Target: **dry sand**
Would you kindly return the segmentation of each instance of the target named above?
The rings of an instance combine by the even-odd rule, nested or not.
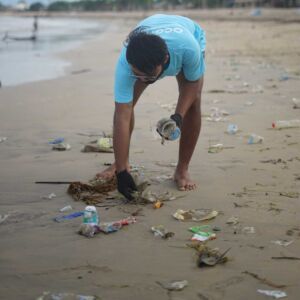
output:
[[[92,134],[111,129],[113,109],[113,79],[114,67],[122,42],[136,20],[115,18],[105,32],[96,39],[75,50],[62,55],[73,63],[64,78],[0,89],[0,136],[6,136],[7,140],[1,143],[0,170],[0,215],[10,215],[0,226],[0,299],[35,299],[45,291],[95,295],[102,299],[265,299],[269,297],[257,293],[257,289],[276,290],[243,272],[247,270],[278,284],[288,285],[283,289],[288,295],[288,299],[299,299],[300,260],[273,260],[274,256],[300,256],[299,198],[282,197],[279,192],[299,192],[300,140],[299,128],[278,131],[270,129],[272,121],[282,119],[300,119],[300,110],[293,109],[292,98],[299,98],[300,62],[299,22],[285,22],[288,18],[300,20],[295,10],[282,14],[281,21],[258,22],[265,16],[242,22],[231,18],[228,11],[219,11],[226,21],[215,20],[202,14],[199,22],[207,32],[207,70],[203,95],[203,114],[209,113],[212,106],[230,112],[226,122],[208,122],[203,118],[202,132],[190,168],[191,174],[198,184],[197,191],[184,193],[185,197],[166,203],[159,211],[149,207],[143,207],[143,216],[137,216],[138,222],[112,235],[99,235],[92,239],[76,235],[81,218],[57,224],[52,219],[59,214],[59,208],[71,204],[76,212],[84,209],[84,203],[74,202],[66,193],[66,185],[36,185],[35,180],[88,180],[104,168],[102,163],[113,160],[113,155],[81,153],[80,149],[90,138],[77,133]],[[150,130],[159,118],[170,115],[170,111],[160,107],[159,103],[174,103],[178,97],[175,78],[167,78],[150,87],[141,98],[136,108],[136,129],[133,134],[131,150],[131,163],[145,166],[146,175],[172,174],[172,168],[158,166],[156,162],[176,162],[178,143],[168,143],[163,147]],[[222,227],[215,240],[209,242],[209,246],[224,250],[231,247],[227,264],[207,269],[197,269],[194,250],[184,247],[191,235],[188,231],[191,223],[182,223],[173,219],[172,214],[178,209],[211,208],[223,212],[216,219],[207,223]],[[155,281],[187,279],[190,285],[181,292],[167,292]],[[73,147],[69,152],[52,152],[47,140],[63,135]],[[126,217],[124,206],[107,209],[98,208],[101,220],[108,221]],[[165,241],[153,236],[150,227],[161,223],[176,234],[173,238]],[[240,227],[252,226],[256,229],[254,234],[237,233],[225,222],[232,216],[239,217]],[[215,154],[208,153],[208,145],[215,142],[234,147]],[[245,135],[255,133],[264,137],[264,143],[257,145],[247,145]],[[233,137],[224,133],[229,123],[236,123],[241,131]],[[172,182],[168,181],[159,184],[161,189],[177,192]],[[286,247],[270,243],[275,240],[294,241]],[[244,93],[210,93],[215,89],[230,91],[244,91]],[[50,200],[40,198],[53,192],[58,196]],[[91,70],[75,75],[71,72],[83,69]],[[280,160],[275,163],[261,163],[269,159]],[[280,77],[287,74],[290,80],[280,81]],[[294,228],[290,236],[285,233]]]

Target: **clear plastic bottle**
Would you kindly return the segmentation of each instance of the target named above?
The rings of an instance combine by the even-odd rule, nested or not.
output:
[[[208,153],[217,153],[221,152],[224,148],[223,144],[219,143],[220,144],[216,144],[209,146]]]
[[[227,128],[227,132],[228,134],[232,134],[232,135],[236,134],[238,130],[238,126],[235,124],[229,124]]]
[[[263,141],[265,139],[261,136],[257,135],[253,133],[253,134],[250,135],[248,139],[248,144],[261,144]]]
[[[90,226],[98,225],[99,221],[99,218],[96,207],[94,206],[86,206],[84,211],[83,220],[83,224],[92,225]]]
[[[272,128],[276,129],[291,128],[295,128],[300,127],[300,121],[299,119],[295,119],[293,120],[282,120],[276,121],[272,123]]]

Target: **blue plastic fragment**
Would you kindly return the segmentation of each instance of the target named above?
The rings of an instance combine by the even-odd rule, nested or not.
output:
[[[53,144],[52,145],[63,143],[65,139],[62,137],[58,137],[60,138],[57,138],[49,142],[49,144]]]
[[[59,222],[63,222],[61,221],[73,219],[84,215],[84,212],[80,211],[81,212],[77,212],[67,215],[59,216],[54,218],[54,221]]]

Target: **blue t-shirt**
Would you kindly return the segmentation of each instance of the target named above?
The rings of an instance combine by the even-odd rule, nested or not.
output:
[[[203,54],[205,50],[206,44],[205,33],[200,26],[188,18],[181,16],[157,14],[145,19],[137,25],[137,27],[141,26],[145,27],[145,31],[160,36],[166,43],[170,57],[169,65],[159,78],[160,79],[166,76],[175,76],[182,70],[186,79],[190,81],[195,81],[202,77],[205,71],[205,66]],[[114,94],[116,103],[130,103],[133,99],[134,86],[136,79],[126,58],[126,47],[124,46],[121,51],[117,64],[115,73]]]

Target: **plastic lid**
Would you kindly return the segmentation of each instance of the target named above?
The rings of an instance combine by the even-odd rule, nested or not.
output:
[[[96,207],[94,206],[86,206],[85,209],[87,211],[96,211]]]

